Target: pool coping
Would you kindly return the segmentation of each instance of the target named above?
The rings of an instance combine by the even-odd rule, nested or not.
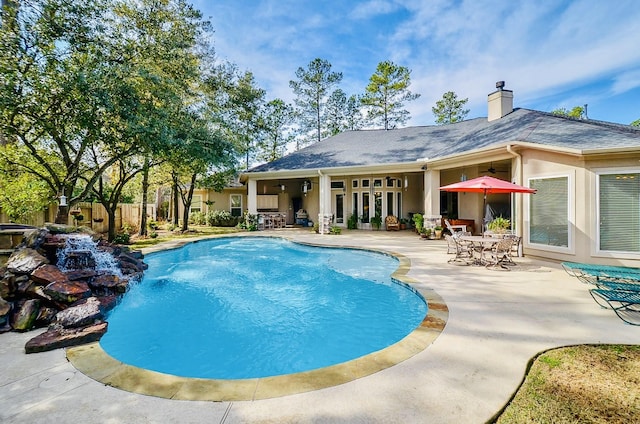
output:
[[[427,314],[419,326],[401,340],[383,349],[346,362],[314,370],[278,376],[248,379],[209,379],[181,377],[140,368],[123,363],[107,354],[97,342],[66,349],[66,357],[76,369],[91,378],[106,385],[135,393],[170,399],[201,401],[244,401],[266,399],[313,391],[340,385],[378,372],[400,363],[425,350],[442,333],[448,318],[448,309],[443,299],[433,289],[413,287],[418,282],[407,276],[411,266],[410,259],[398,252],[350,246],[335,246],[297,241],[284,236],[265,236],[243,233],[243,236],[268,237],[282,238],[298,244],[327,248],[341,248],[371,251],[393,256],[399,260],[399,266],[390,277],[416,290],[428,304]],[[146,253],[173,249],[191,243],[213,238],[235,238],[240,235],[224,235],[175,242],[149,249]]]

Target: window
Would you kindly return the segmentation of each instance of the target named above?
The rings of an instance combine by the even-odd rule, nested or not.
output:
[[[203,211],[202,210],[202,195],[193,195],[192,200],[190,207],[190,213],[199,212]]]
[[[569,179],[566,175],[561,177],[531,179],[529,183],[531,188],[536,189],[537,193],[529,197],[529,212],[530,216],[529,229],[529,243],[569,248]]]
[[[238,194],[231,194],[230,197],[230,211],[231,215],[235,217],[239,217],[242,216],[242,195]]]
[[[359,181],[357,180],[352,180],[352,188],[358,188],[358,185]]]
[[[331,189],[334,190],[341,190],[345,188],[345,184],[344,181],[331,181]]]
[[[382,179],[374,179],[374,180],[373,184],[374,188],[378,188],[382,187]]]
[[[358,193],[353,193],[353,197],[352,212],[357,218],[358,215]]]
[[[599,250],[604,251],[631,252],[640,252],[640,173],[605,173],[598,175],[598,218]]]
[[[369,179],[363,179],[362,182],[362,187],[364,188],[368,188],[370,186],[370,182]]]
[[[394,192],[387,192],[387,211],[386,215],[394,215]]]
[[[370,196],[368,192],[363,192],[362,195],[363,212],[362,219],[362,223],[369,223],[369,216],[370,200]]]
[[[386,179],[386,187],[394,188],[396,180],[392,178],[388,177]]]

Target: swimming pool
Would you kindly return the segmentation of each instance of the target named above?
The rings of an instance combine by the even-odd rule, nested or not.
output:
[[[178,376],[223,379],[246,379],[287,374],[316,369],[343,362],[380,350],[402,339],[420,324],[427,312],[426,302],[409,287],[391,281],[390,275],[399,265],[395,258],[377,253],[349,249],[321,248],[300,245],[280,239],[243,237],[210,240],[147,256],[149,268],[140,284],[134,286],[108,318],[109,330],[99,343],[108,354],[127,364]]]

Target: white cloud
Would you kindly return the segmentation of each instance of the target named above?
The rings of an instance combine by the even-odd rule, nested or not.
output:
[[[344,73],[343,88],[348,93],[362,92],[378,62],[389,59],[412,70],[412,91],[423,95],[420,99],[407,105],[413,116],[412,124],[424,124],[433,122],[431,108],[445,91],[455,91],[460,98],[469,97],[470,116],[486,116],[486,95],[495,89],[495,81],[506,80],[508,88],[514,90],[516,106],[527,107],[560,92],[567,92],[567,98],[578,100],[582,97],[569,91],[602,80],[610,85],[591,93],[591,97],[623,93],[640,86],[640,50],[636,47],[640,34],[640,10],[633,0],[606,2],[595,0],[578,0],[561,2],[478,0],[395,0],[302,2],[291,0],[264,0],[255,2],[220,0],[212,4],[201,2],[205,16],[213,15],[217,53],[244,68],[253,71],[260,85],[268,91],[268,96],[293,100],[288,83],[299,66],[305,66],[315,57],[327,58],[333,65],[333,69]]]
[[[350,18],[358,20],[364,20],[394,12],[401,8],[401,5],[394,1],[378,0],[369,0],[369,1],[357,4],[350,14]]]

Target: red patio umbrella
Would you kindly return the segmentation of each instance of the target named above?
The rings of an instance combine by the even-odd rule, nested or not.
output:
[[[488,176],[483,176],[440,187],[440,190],[455,192],[474,192],[483,193],[483,214],[485,213],[486,199],[487,194],[527,193],[532,194],[536,193],[536,190],[492,177]]]

